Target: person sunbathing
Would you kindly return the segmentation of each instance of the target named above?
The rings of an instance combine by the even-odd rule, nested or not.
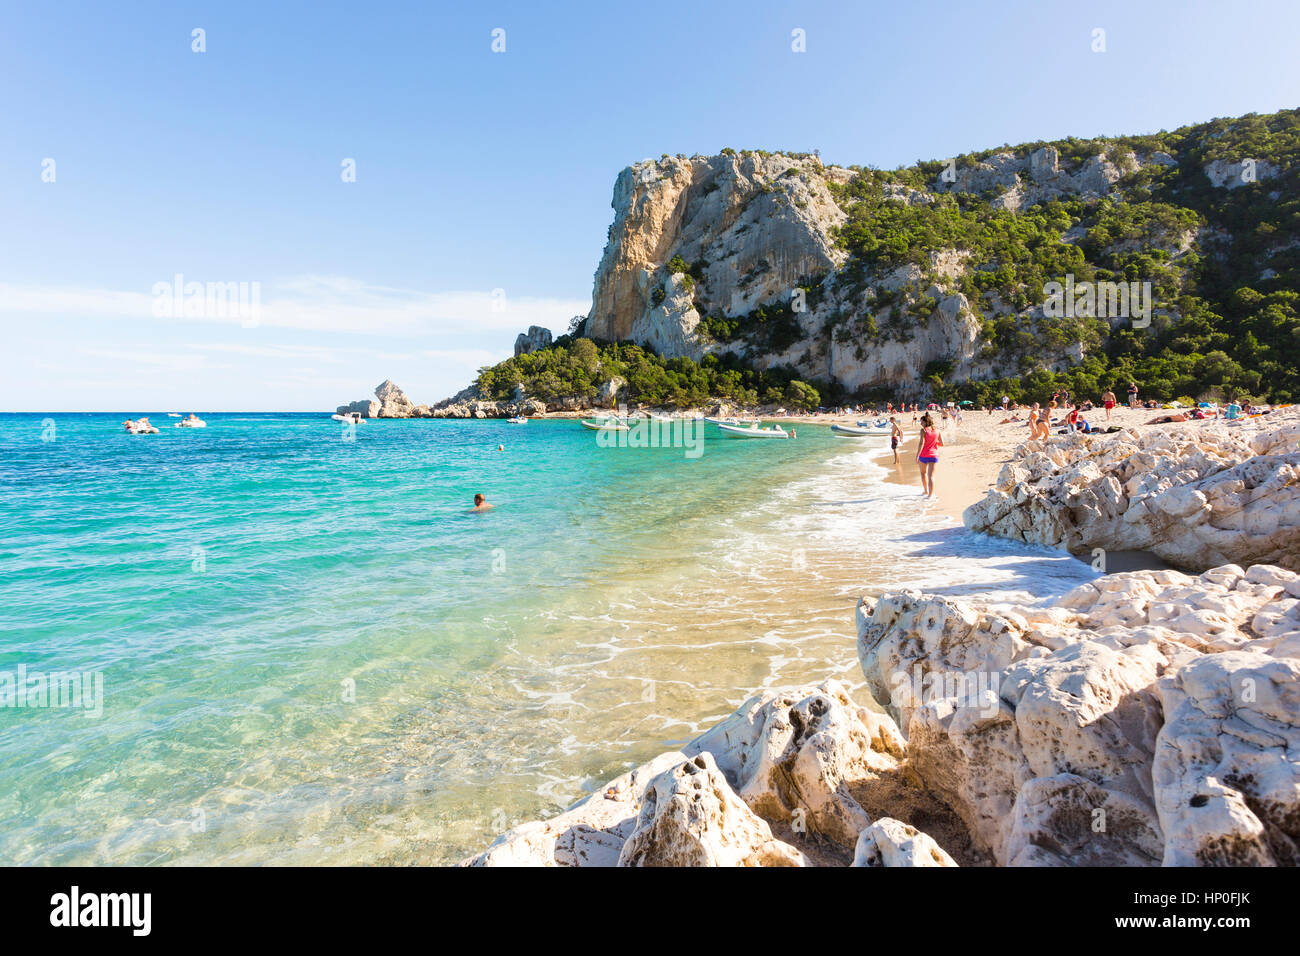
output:
[[[1180,423],[1189,421],[1189,417],[1186,413],[1178,412],[1174,414],[1159,416],[1146,423],[1149,425],[1171,423]]]

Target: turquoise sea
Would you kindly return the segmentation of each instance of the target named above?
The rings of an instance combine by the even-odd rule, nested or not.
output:
[[[608,448],[573,421],[370,421],[350,430],[322,414],[199,413],[209,427],[179,430],[165,412],[150,414],[161,434],[130,437],[120,427],[126,414],[0,415],[0,678],[60,673],[102,679],[102,707],[0,706],[0,864],[448,863],[477,850],[514,822],[555,812],[603,780],[692,737],[762,686],[793,685],[833,675],[861,687],[854,649],[853,607],[860,594],[905,586],[997,597],[1043,598],[1093,576],[1079,561],[971,535],[916,500],[915,490],[885,483],[872,453],[817,426],[799,426],[796,441],[764,442],[709,438],[696,459],[679,448]],[[485,515],[466,513],[477,491],[497,506]]]

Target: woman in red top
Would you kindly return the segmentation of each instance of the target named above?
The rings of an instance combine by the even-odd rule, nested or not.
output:
[[[924,497],[934,498],[934,470],[938,460],[938,448],[943,445],[942,438],[929,413],[921,417],[922,428],[918,441],[917,460],[919,464]]]

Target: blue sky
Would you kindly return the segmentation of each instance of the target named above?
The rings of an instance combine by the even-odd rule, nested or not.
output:
[[[666,153],[714,153],[724,146],[819,151],[824,161],[885,167],[1028,140],[1153,131],[1244,112],[1267,112],[1300,104],[1300,4],[1264,1],[1237,8],[1214,3],[897,2],[626,4],[227,3],[0,3],[0,410],[315,410],[363,397],[390,376],[417,401],[435,402],[467,384],[478,366],[509,356],[516,332],[533,323],[561,330],[590,304],[592,276],[604,243],[615,176],[628,163]],[[152,315],[152,288],[179,273],[189,282],[260,282],[260,323]],[[805,30],[807,53],[791,52],[791,30]],[[1090,50],[1096,27],[1106,30],[1106,53]],[[206,53],[191,51],[193,29],[205,30]],[[490,50],[494,28],[505,29],[505,53]],[[356,182],[341,181],[343,160],[356,160]],[[44,160],[54,159],[54,182],[41,181]]]

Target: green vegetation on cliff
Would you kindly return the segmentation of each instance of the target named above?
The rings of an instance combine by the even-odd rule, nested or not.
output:
[[[1004,394],[1037,398],[1063,385],[1090,397],[1136,380],[1148,398],[1243,396],[1292,401],[1300,397],[1300,109],[1210,122],[1154,135],[1027,144],[956,157],[955,168],[966,169],[1000,151],[1024,158],[1045,145],[1058,149],[1061,169],[1071,170],[1093,156],[1104,155],[1123,172],[1112,198],[1051,200],[1013,212],[993,205],[997,193],[926,193],[931,202],[910,205],[885,196],[889,185],[925,190],[939,179],[945,163],[930,162],[895,171],[864,170],[834,192],[849,216],[838,238],[851,257],[842,274],[860,290],[880,271],[911,263],[928,270],[931,252],[954,249],[969,253],[957,285],[983,323],[984,357],[1019,369],[1020,374],[988,381],[929,381],[936,396],[988,401]],[[1070,275],[1076,281],[1150,282],[1156,315],[1148,328],[1084,317],[1027,323],[996,304],[1021,313],[1044,300],[1044,285]],[[1222,162],[1236,175],[1249,166],[1255,179],[1214,187],[1205,169],[1209,163]],[[1062,372],[1050,371],[1046,362],[1074,343],[1083,345],[1084,361]],[[1165,152],[1173,161],[1153,161],[1155,152]]]
[[[799,410],[818,407],[822,399],[816,386],[797,380],[784,369],[759,370],[746,366],[730,354],[720,357],[709,353],[698,363],[683,357],[667,359],[633,343],[598,344],[587,338],[575,338],[565,335],[545,349],[519,355],[497,365],[480,369],[475,385],[485,400],[509,401],[517,385],[522,385],[527,396],[555,403],[571,398],[587,404],[595,401],[600,385],[618,376],[627,382],[619,397],[653,406],[699,407],[715,399],[726,399],[741,405],[753,406],[759,403],[780,403]]]
[[[562,338],[554,348],[482,370],[477,384],[488,397],[505,398],[521,383],[530,396],[591,400],[599,384],[616,375],[628,380],[626,397],[653,404],[698,405],[715,396],[746,404],[773,400],[797,407],[810,401],[797,378],[830,377],[832,346],[864,363],[879,344],[912,339],[937,311],[940,296],[960,292],[979,323],[976,344],[929,361],[918,381],[876,386],[850,395],[837,381],[812,381],[818,400],[830,403],[919,397],[997,403],[1003,394],[1033,402],[1062,387],[1092,399],[1136,381],[1144,398],[1250,398],[1282,402],[1300,400],[1300,109],[1214,121],[1159,134],[1009,146],[889,171],[859,168],[848,182],[828,178],[825,184],[847,217],[834,236],[848,259],[828,273],[799,280],[805,310],[784,296],[761,303],[743,315],[728,315],[730,298],[710,300],[705,261],[689,262],[679,252],[664,265],[682,276],[702,317],[696,332],[716,354],[702,360],[664,359],[639,346]],[[1069,281],[1150,284],[1150,323],[1077,311],[1044,314],[1048,286]],[[799,369],[756,370],[777,356],[791,355]],[[771,267],[761,253],[739,283],[751,282]],[[1056,169],[1048,152],[1028,159],[1047,145],[1056,149]],[[664,301],[663,286],[656,286],[650,304]],[[998,152],[1005,156],[978,170]]]

